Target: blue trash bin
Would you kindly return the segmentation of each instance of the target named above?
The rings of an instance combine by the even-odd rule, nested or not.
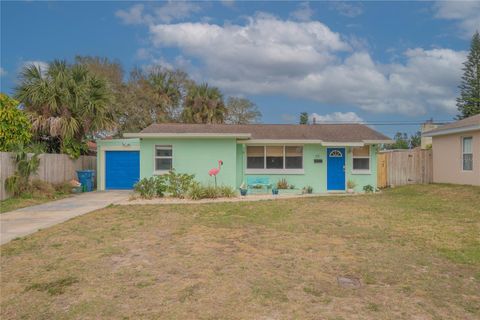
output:
[[[93,191],[95,170],[79,170],[78,169],[77,174],[79,181],[82,185],[82,191],[84,192],[88,192]]]

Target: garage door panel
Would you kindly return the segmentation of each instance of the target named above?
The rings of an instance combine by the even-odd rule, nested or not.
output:
[[[139,162],[139,151],[106,151],[105,164],[105,189],[132,189],[134,184],[139,180],[140,163]]]

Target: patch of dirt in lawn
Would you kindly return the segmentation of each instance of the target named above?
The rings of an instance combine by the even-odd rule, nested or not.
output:
[[[449,186],[432,186],[432,193],[418,186],[423,196],[409,196],[418,187],[412,186],[413,190],[398,188],[379,196],[318,198],[200,205],[140,206],[114,206],[81,217],[2,246],[1,319],[74,319],[78,318],[127,319],[210,319],[214,318],[245,319],[454,319],[477,319],[480,314],[480,264],[469,250],[478,238],[480,215],[472,202],[460,202],[476,195],[476,189],[462,189],[458,192],[438,190]],[[449,193],[458,204],[453,208],[446,202],[429,203],[432,196]],[[441,248],[458,248],[465,251],[465,259],[461,261],[442,252]],[[47,293],[52,286],[56,295]]]

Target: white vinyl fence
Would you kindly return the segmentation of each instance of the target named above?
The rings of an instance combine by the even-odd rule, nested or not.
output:
[[[81,156],[77,159],[73,160],[64,154],[40,154],[40,164],[37,172],[38,173],[31,178],[42,180],[54,184],[72,180],[77,178],[76,170],[84,170],[89,169],[96,170],[96,156]],[[4,187],[5,181],[8,177],[14,174],[15,170],[15,164],[12,158],[14,154],[6,152],[0,152],[0,200],[3,200],[9,197],[9,196]]]

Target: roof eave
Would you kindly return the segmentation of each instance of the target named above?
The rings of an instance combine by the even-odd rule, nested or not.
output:
[[[364,140],[362,141],[366,144],[391,144],[395,143],[395,141],[390,139],[381,139],[377,140]]]
[[[248,139],[251,137],[251,134],[245,133],[125,133],[122,135],[126,138],[227,138]]]
[[[430,137],[444,135],[460,133],[478,130],[480,130],[480,124],[476,125],[467,126],[455,128],[445,129],[438,129],[430,131],[428,131],[422,134],[422,136],[426,137]]]

